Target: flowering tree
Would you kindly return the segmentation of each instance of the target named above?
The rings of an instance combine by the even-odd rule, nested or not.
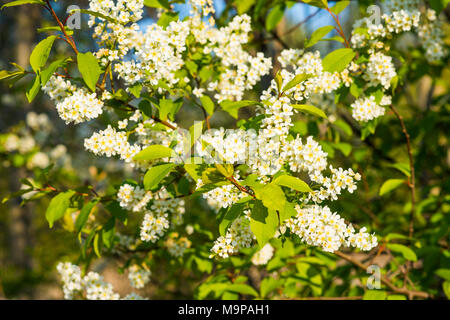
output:
[[[120,171],[108,174],[104,183],[83,183],[75,179],[68,185],[59,179],[63,165],[53,167],[49,162],[63,161],[68,147],[60,144],[47,155],[42,149],[36,152],[34,139],[28,133],[3,135],[3,150],[6,156],[27,155],[20,165],[39,169],[13,197],[21,196],[25,202],[50,196],[45,216],[51,229],[58,223],[79,239],[80,250],[79,263],[59,262],[57,269],[61,276],[65,299],[120,299],[113,286],[89,268],[94,259],[107,256],[116,259],[136,290],[159,280],[151,274],[163,262],[172,274],[187,271],[200,275],[201,283],[192,294],[196,298],[235,299],[241,297],[284,298],[330,297],[379,299],[428,298],[449,292],[449,269],[443,263],[438,275],[447,281],[431,290],[420,279],[417,253],[421,247],[435,245],[448,262],[448,197],[429,197],[424,190],[417,199],[415,152],[410,131],[398,109],[406,94],[405,86],[428,74],[438,79],[448,60],[442,13],[447,1],[426,3],[415,0],[385,0],[377,16],[366,15],[354,22],[351,32],[345,32],[340,19],[350,2],[301,1],[319,11],[329,15],[336,24],[317,28],[304,43],[304,49],[283,48],[275,59],[262,50],[260,38],[270,34],[282,47],[287,46],[275,29],[292,1],[229,2],[219,18],[211,0],[189,0],[190,13],[180,20],[175,1],[151,0],[90,0],[88,9],[73,9],[67,18],[58,17],[52,1],[10,1],[2,7],[34,4],[42,6],[53,17],[55,26],[44,28],[49,35],[36,45],[29,58],[31,69],[15,64],[14,71],[2,71],[1,78],[15,82],[30,74],[33,79],[26,95],[30,103],[42,90],[53,102],[60,118],[71,128],[87,123],[93,132],[83,140],[85,152],[117,164]],[[384,198],[402,186],[410,191],[396,201],[405,204],[406,215],[394,221],[365,205],[372,188],[368,177],[381,161],[367,159],[369,149],[404,176],[387,179],[375,193]],[[427,205],[436,205],[434,222],[443,222],[435,239],[415,238],[415,224],[422,225],[422,212]],[[395,156],[379,149],[374,140],[382,123],[404,139]],[[89,48],[77,42],[68,22],[87,14],[95,45]],[[204,117],[183,128],[180,113],[189,106],[200,109]],[[31,130],[47,127],[48,118],[30,112],[27,122]],[[350,269],[337,266],[338,258],[349,262],[365,285],[352,287]],[[146,7],[156,9],[158,18],[146,27],[140,24]],[[214,124],[213,120],[226,114],[237,120],[229,129]],[[312,48],[325,40],[337,43],[325,56]],[[56,58],[54,46],[64,41],[71,52]],[[413,38],[408,49],[395,46],[405,35]],[[389,264],[382,268],[375,262],[382,256],[390,256]],[[448,104],[448,100],[429,102],[439,107]],[[360,184],[366,185],[366,192],[354,192]],[[137,293],[129,293],[125,299],[142,298]],[[335,151],[345,158],[340,168]],[[239,109],[255,111],[245,118]],[[360,211],[366,212],[370,219],[357,218]],[[356,252],[365,252],[362,259],[357,258]],[[330,31],[337,35],[323,39]],[[362,203],[360,208],[347,203]]]

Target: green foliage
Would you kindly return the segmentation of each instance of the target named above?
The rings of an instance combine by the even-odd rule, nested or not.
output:
[[[153,160],[170,157],[172,156],[173,150],[167,147],[160,145],[151,145],[138,153],[138,154],[134,156],[135,161],[136,160]]]
[[[91,90],[95,92],[96,85],[100,76],[102,71],[99,65],[95,56],[90,52],[84,53],[78,53],[77,58],[78,68],[86,84]]]
[[[355,53],[352,49],[348,48],[341,48],[333,51],[324,57],[322,62],[323,66],[323,70],[331,73],[336,72],[340,72],[344,70],[353,59],[355,57]]]
[[[46,212],[45,216],[49,224],[49,227],[52,228],[54,224],[54,222],[62,218],[66,212],[70,204],[70,199],[74,196],[75,192],[73,189],[68,191],[62,192],[57,195],[51,200]]]

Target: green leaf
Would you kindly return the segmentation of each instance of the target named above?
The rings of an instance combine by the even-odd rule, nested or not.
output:
[[[41,87],[40,84],[40,75],[36,75],[34,79],[32,84],[28,90],[27,89],[26,96],[27,98],[29,103],[31,103],[35,98],[39,92]]]
[[[276,6],[269,12],[265,22],[266,30],[270,32],[271,31],[276,27],[283,17],[285,8],[284,4],[280,4]]]
[[[281,287],[282,280],[273,278],[274,277],[266,277],[261,281],[260,288],[260,294],[262,298],[264,298],[271,292],[275,290],[280,287]]]
[[[157,23],[157,25],[161,26],[161,27],[165,28],[173,21],[177,21],[178,19],[178,13],[174,12],[163,12],[160,17]]]
[[[294,78],[285,85],[282,90],[283,92],[287,91],[295,86],[311,77],[310,75],[304,74],[297,74]]]
[[[171,10],[168,0],[144,0],[144,5],[149,7],[158,8],[164,8],[162,9]]]
[[[141,151],[136,155],[134,156],[134,160],[152,160],[171,157],[173,152],[173,150],[167,147],[160,145],[151,145]]]
[[[408,163],[396,163],[389,166],[398,170],[404,174],[408,177],[412,176],[411,175],[410,168]]]
[[[255,189],[255,194],[258,200],[262,200],[262,202],[267,209],[277,210],[280,212],[284,211],[286,199],[285,195],[282,189],[277,185],[273,183],[268,183],[264,187]]]
[[[339,150],[347,157],[351,153],[352,149],[352,145],[348,143],[340,142],[342,143],[336,143],[332,146],[335,148]]]
[[[323,70],[331,73],[338,72],[342,72],[348,65],[353,59],[355,55],[355,53],[352,49],[348,48],[342,48],[331,52],[324,58],[322,62],[323,66]]]
[[[444,281],[442,285],[443,290],[448,299],[450,299],[450,281]]]
[[[75,193],[73,189],[60,193],[51,200],[45,215],[48,222],[51,229],[55,222],[63,217],[70,204],[70,200]]]
[[[94,237],[93,244],[94,251],[98,258],[99,257],[100,259],[101,255],[101,249],[100,238],[99,233],[96,233]]]
[[[260,104],[259,102],[247,100],[237,101],[232,101],[226,100],[222,102],[221,101],[220,105],[222,109],[228,113],[233,117],[236,119],[238,118],[238,110],[243,107]]]
[[[164,98],[159,100],[159,107],[158,105],[159,113],[159,118],[162,120],[167,120],[168,116],[172,120],[174,120],[174,116],[181,106],[183,102],[182,100],[178,101],[174,101],[170,99],[169,99]]]
[[[395,189],[406,182],[405,181],[404,179],[388,179],[390,180],[385,181],[381,187],[379,191],[379,195],[381,196],[385,194],[390,192]]]
[[[204,121],[195,121],[193,125],[189,128],[189,132],[191,141],[190,142],[190,146],[192,147],[202,134],[204,123]]]
[[[284,186],[300,192],[312,192],[312,190],[307,183],[296,177],[291,176],[287,175],[282,175],[273,180],[273,183],[280,186]]]
[[[402,295],[398,295],[394,294],[395,295],[389,295],[387,298],[387,300],[407,300],[406,296]]]
[[[283,80],[279,69],[275,76],[275,81],[277,85],[277,88],[278,92],[282,92],[281,91]]]
[[[332,36],[334,37],[320,39],[319,41],[336,41],[342,43],[344,43],[344,39],[342,37],[338,36]]]
[[[96,57],[90,52],[84,53],[78,53],[77,58],[78,64],[78,68],[87,86],[95,93],[95,88],[98,80],[102,72],[102,71],[99,65]]]
[[[377,290],[368,290],[364,293],[363,300],[386,300],[387,296],[386,292],[385,291]]]
[[[406,259],[410,261],[417,261],[417,257],[414,251],[406,246],[404,245],[391,243],[387,243],[386,245],[391,251],[399,253]]]
[[[258,243],[260,249],[271,239],[272,239],[278,227],[278,218],[276,212],[273,210],[269,210],[263,205],[261,201],[256,201],[253,207],[251,212],[251,216],[250,227],[252,232],[255,236]]]
[[[95,17],[100,18],[115,24],[119,24],[119,22],[113,18],[109,16],[107,16],[101,13],[95,11],[84,9],[75,9],[70,12],[78,12],[90,15]]]
[[[328,5],[327,0],[303,0],[302,2],[306,3],[312,6],[318,7],[324,9],[328,7]]]
[[[330,7],[330,11],[337,15],[341,12],[349,5],[350,1],[337,1],[335,5],[331,9]]]
[[[214,104],[210,97],[206,95],[203,95],[200,99],[201,102],[203,107],[209,115],[212,115],[214,112]]]
[[[334,122],[333,121],[333,126],[334,125],[341,129],[346,135],[351,136],[352,136],[353,132],[351,126],[349,125],[344,121],[340,119],[339,119]]]
[[[290,202],[287,202],[286,201],[284,210],[279,212],[280,216],[280,221],[282,222],[289,218],[294,217],[297,215],[297,211],[295,209],[295,204],[294,204]]]
[[[12,1],[5,4],[0,8],[3,9],[4,7],[8,7],[17,6],[25,4],[36,4],[45,5],[45,2],[41,0],[21,0],[17,1]]]
[[[84,205],[81,210],[75,222],[75,229],[77,233],[80,232],[85,225],[88,220],[89,215],[93,209],[99,201],[99,199],[93,199]]]
[[[101,233],[102,237],[102,241],[106,248],[111,248],[114,239],[115,231],[115,218],[111,217],[106,223],[103,227]]]
[[[4,80],[16,77],[21,77],[25,76],[25,73],[22,71],[13,71],[1,70],[0,73],[0,80]]]
[[[450,281],[450,269],[444,269],[440,268],[442,269],[437,269],[434,273],[445,280]]]
[[[238,202],[234,204],[226,211],[226,212],[223,217],[222,220],[219,225],[219,231],[220,235],[224,236],[234,220],[238,218],[242,213],[245,207],[246,207],[246,203],[244,202]]]
[[[140,83],[136,83],[128,88],[129,92],[133,94],[136,98],[139,98],[143,87],[144,86]]]
[[[258,293],[250,286],[246,284],[234,283],[226,287],[226,290],[229,291],[247,295],[256,296],[254,297],[258,296]]]
[[[41,86],[45,86],[45,85],[58,68],[62,65],[63,65],[66,59],[67,58],[62,58],[51,63],[46,69],[42,70],[40,74]]]
[[[314,106],[302,104],[293,104],[295,105],[290,105],[297,110],[304,112],[327,119],[327,117],[325,113],[320,109]]]
[[[46,63],[50,53],[52,46],[56,38],[56,36],[50,36],[38,43],[33,50],[30,56],[30,64],[35,73],[38,73],[41,67],[45,66]]]
[[[122,222],[126,225],[127,223],[127,211],[123,208],[120,205],[117,201],[112,201],[105,205],[105,207],[111,214],[114,217]]]
[[[60,32],[61,30],[62,29],[58,26],[49,26],[51,27],[46,27],[38,28],[37,31],[38,33],[49,32]],[[68,35],[73,35],[73,30],[68,27],[64,27],[65,31]]]
[[[151,189],[160,183],[163,178],[175,167],[176,167],[176,164],[170,163],[172,164],[164,164],[152,167],[145,174],[143,183],[144,183],[145,190],[149,190]]]
[[[306,41],[305,45],[305,49],[314,45],[321,39],[326,35],[332,30],[335,28],[332,26],[325,26],[318,29],[313,32],[310,39]]]
[[[249,11],[251,7],[255,4],[256,0],[247,0],[245,1],[236,1],[235,3],[238,14],[241,15]]]

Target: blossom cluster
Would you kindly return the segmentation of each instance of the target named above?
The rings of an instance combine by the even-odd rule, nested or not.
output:
[[[56,101],[56,108],[61,118],[68,124],[72,122],[76,124],[97,118],[101,113],[102,115],[104,105],[102,101],[97,98],[95,93],[89,93],[85,88],[77,88],[71,84],[69,80],[65,81],[61,76],[52,76],[47,83],[42,89],[50,96],[50,98]]]
[[[105,281],[101,275],[92,271],[83,277],[80,268],[76,265],[66,262],[60,262],[57,266],[57,270],[61,277],[63,284],[64,298],[69,299],[84,298],[88,300],[119,300],[121,296],[117,293],[115,293],[111,284]],[[130,294],[123,299],[143,299],[135,294]]]
[[[292,232],[296,234],[306,243],[313,246],[320,246],[324,251],[333,252],[339,249],[342,245],[349,246],[353,246],[366,251],[371,249],[377,245],[377,241],[376,237],[365,232],[364,227],[356,234],[352,225],[347,225],[344,220],[337,214],[332,212],[327,206],[309,205],[302,208],[298,205],[295,207],[297,214],[295,218],[291,218],[286,221],[286,225]]]
[[[360,98],[356,100],[353,104],[351,104],[353,118],[357,120],[362,122],[366,122],[374,119],[384,115],[385,109],[381,106],[390,104],[390,96],[384,96],[380,103],[381,104],[377,104],[374,96],[370,96],[369,98],[365,97]]]
[[[176,257],[182,257],[187,249],[191,247],[191,241],[186,237],[180,237],[178,233],[176,232],[172,232],[168,237],[164,244],[168,251],[171,256]]]
[[[272,257],[273,257],[274,249],[270,244],[271,243],[267,243],[263,248],[258,251],[253,255],[251,260],[254,265],[263,265],[267,264]]]
[[[128,269],[128,278],[132,287],[137,289],[141,289],[142,288],[150,281],[151,271],[143,268],[135,264],[131,265]]]
[[[231,255],[238,252],[242,248],[246,248],[250,247],[255,237],[254,236],[250,229],[249,222],[248,213],[247,211],[246,215],[239,218],[233,221],[233,222],[224,236],[220,236],[214,243],[213,247],[211,249],[211,257],[218,255],[219,257],[223,258],[227,258]]]

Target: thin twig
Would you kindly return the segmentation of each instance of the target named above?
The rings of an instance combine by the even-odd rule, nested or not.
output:
[[[395,107],[391,103],[390,107],[396,117],[399,121],[402,129],[403,134],[405,135],[406,141],[407,150],[409,159],[410,171],[411,176],[408,180],[408,184],[410,188],[411,194],[411,209],[409,225],[409,238],[412,238],[414,230],[414,226],[415,206],[416,202],[415,193],[415,176],[414,161],[410,139],[410,135],[409,134],[404,123],[403,118],[398,112]],[[406,287],[406,283],[408,279],[408,275],[412,262],[408,261],[406,264],[406,269],[404,275],[404,287]]]
[[[397,287],[385,276],[381,274],[380,280],[393,292],[406,295],[410,298],[417,297],[427,299],[433,297],[429,293],[421,291],[410,290],[404,287],[402,288]],[[345,254],[339,251],[335,251],[334,254],[353,264],[363,270],[367,271],[368,266],[364,265],[364,264],[348,255]]]
[[[58,24],[61,30],[65,37],[66,37],[67,41],[72,48],[75,53],[78,54],[78,51],[75,43],[72,37],[67,34],[64,26],[56,14],[49,1],[50,0],[46,0],[46,1],[48,8],[46,7],[50,12]]]

